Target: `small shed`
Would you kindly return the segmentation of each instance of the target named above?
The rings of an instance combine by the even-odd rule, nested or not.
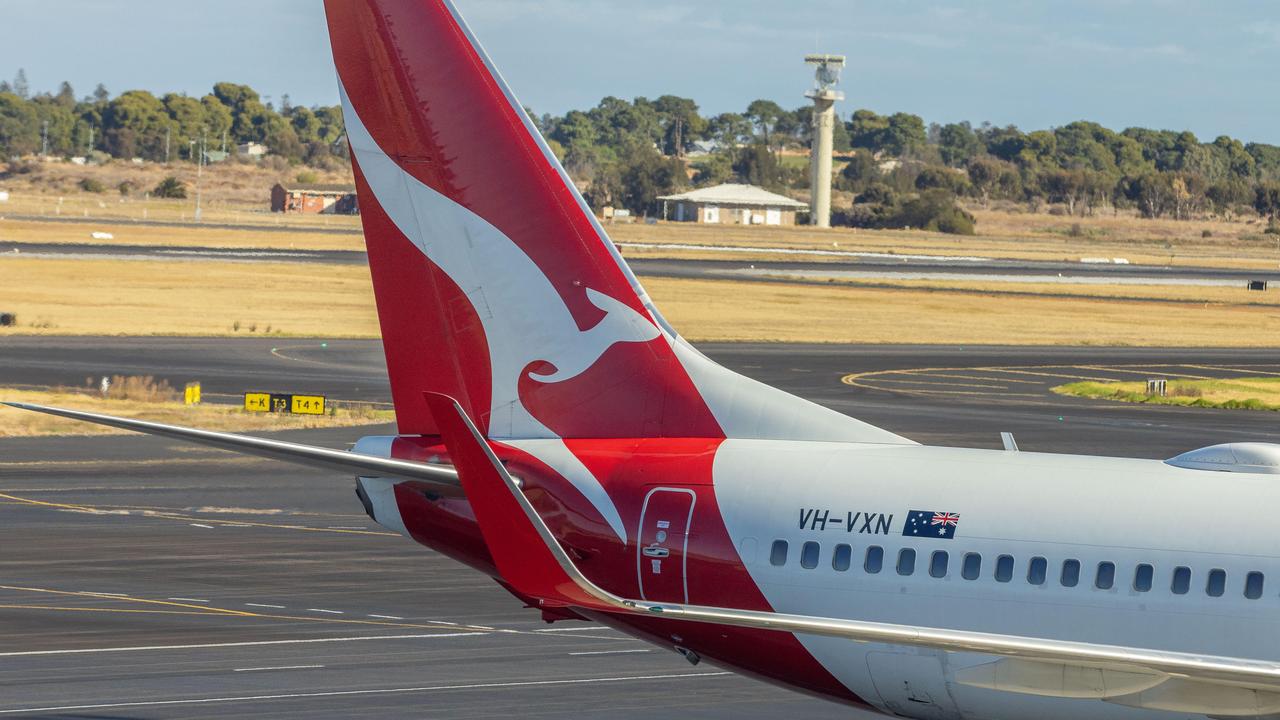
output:
[[[766,190],[760,187],[742,184],[723,184],[715,186],[657,198],[662,204],[662,217],[667,220],[715,224],[771,225],[795,225],[797,212],[808,208],[807,204]]]
[[[282,184],[277,184],[272,189],[271,202],[272,212],[318,214],[341,214],[354,215],[359,214],[358,203],[355,187],[348,185],[314,185],[286,187]]]

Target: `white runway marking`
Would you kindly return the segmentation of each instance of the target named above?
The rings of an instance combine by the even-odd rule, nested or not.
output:
[[[368,528],[364,526],[329,526],[325,529],[353,530],[367,530]]]
[[[239,668],[233,669],[233,672],[247,672],[304,669],[324,668],[326,665],[294,665],[290,666],[257,667],[251,668]]]
[[[129,597],[129,595],[125,593],[105,592],[87,591],[83,591],[88,594],[105,596],[118,597]]]
[[[206,599],[202,599],[179,597],[171,597],[166,600],[174,601],[196,603],[209,603],[210,601]]]
[[[548,686],[556,686],[660,680],[692,679],[730,676],[729,672],[693,673],[627,676],[554,680],[461,684],[413,687],[270,694],[264,695],[174,699],[170,700],[142,701],[56,706],[0,709],[0,715],[7,714],[42,712],[63,712],[144,707],[208,704],[274,700],[351,696],[380,695],[461,690]]]
[[[244,603],[246,606],[277,609],[286,609],[286,606],[281,605],[269,604],[251,603],[248,602]]]
[[[385,635],[262,641],[245,641],[241,642],[119,647],[0,652],[0,657],[16,657],[131,652],[245,647],[366,641],[450,638],[488,635],[482,632],[459,632],[457,633]]]
[[[327,609],[311,608],[306,609],[311,612],[323,613],[332,614],[344,614],[344,611],[340,611]]]
[[[626,650],[592,651],[580,652],[571,652],[567,655],[574,656],[606,655],[619,654],[648,653],[653,651],[650,649],[628,649]]]
[[[376,614],[369,614],[368,617],[383,619],[394,620],[403,620],[403,617],[386,615]]]
[[[202,528],[207,529],[214,529],[214,526],[204,524],[194,523],[189,523],[190,526]]]

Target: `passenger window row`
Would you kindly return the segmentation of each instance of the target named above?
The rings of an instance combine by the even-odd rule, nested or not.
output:
[[[1111,590],[1116,584],[1116,565],[1109,561],[1101,561],[1092,570],[1092,587],[1102,590]],[[1062,560],[1057,581],[1063,587],[1075,587],[1081,583],[1082,563],[1076,559]],[[1028,562],[1026,580],[1030,585],[1043,586],[1048,580],[1049,564],[1046,558],[1036,555]],[[1205,593],[1212,597],[1221,597],[1226,593],[1227,573],[1222,568],[1210,569],[1205,578]],[[1149,592],[1153,588],[1154,566],[1143,562],[1135,567],[1131,588],[1137,592]],[[1187,595],[1192,587],[1193,573],[1190,567],[1176,566],[1172,575],[1170,589],[1174,595]],[[959,575],[966,580],[977,580],[981,576],[983,559],[980,553],[969,552],[962,556]],[[883,571],[885,552],[881,546],[871,545],[866,548],[862,563],[865,574],[877,574]],[[947,577],[949,566],[949,552],[937,549],[928,556],[927,571],[931,578]],[[838,572],[847,572],[853,564],[853,549],[849,544],[836,544],[831,557],[831,568]],[[916,549],[908,547],[898,551],[894,569],[898,575],[909,576],[915,574],[917,557]],[[992,576],[997,582],[1008,583],[1013,580],[1015,560],[1011,555],[1001,554],[996,559]],[[806,541],[801,545],[800,564],[802,568],[813,569],[819,566],[821,547],[818,541]],[[1249,599],[1258,599],[1263,595],[1264,577],[1263,572],[1251,571],[1246,574],[1243,595]],[[778,539],[773,542],[770,552],[770,564],[776,566],[786,566],[789,550],[789,541]]]

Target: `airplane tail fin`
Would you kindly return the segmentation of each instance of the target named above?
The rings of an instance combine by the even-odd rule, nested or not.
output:
[[[453,396],[489,437],[786,437],[906,442],[901,438],[755,383],[717,366],[682,340],[663,320],[528,117],[448,0],[326,0],[326,9],[396,413],[401,434],[437,434],[437,426],[422,393],[433,392]]]

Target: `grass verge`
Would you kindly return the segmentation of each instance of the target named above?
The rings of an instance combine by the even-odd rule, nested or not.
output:
[[[1280,378],[1247,378],[1198,380],[1190,379],[1168,380],[1165,396],[1147,394],[1146,382],[1106,382],[1084,381],[1057,386],[1052,389],[1054,393],[1104,400],[1176,406],[1280,411]]]
[[[236,406],[208,404],[188,406],[180,402],[106,398],[81,390],[66,388],[43,390],[31,390],[0,387],[0,400],[47,405],[216,431],[251,432],[326,427],[345,427],[389,422],[394,419],[392,411],[362,407],[357,408],[335,407],[332,415],[314,416],[247,412]],[[126,434],[124,430],[39,413],[0,406],[0,437]]]

